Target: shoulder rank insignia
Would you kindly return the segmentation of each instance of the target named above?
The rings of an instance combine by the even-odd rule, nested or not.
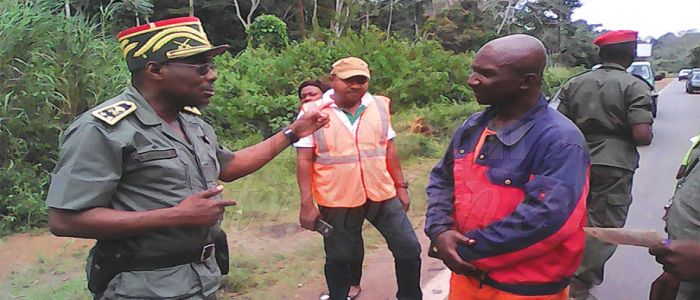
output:
[[[100,109],[94,110],[91,114],[95,117],[101,120],[110,125],[114,125],[122,119],[137,109],[136,104],[130,101],[120,101],[116,103],[105,107]]]
[[[201,117],[201,113],[199,109],[195,107],[191,106],[186,106],[182,108],[184,109],[183,110],[191,113],[196,115],[200,115]]]

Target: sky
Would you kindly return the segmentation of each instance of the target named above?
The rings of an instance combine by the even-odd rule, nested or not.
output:
[[[574,11],[573,19],[585,19],[590,24],[602,24],[604,28],[609,30],[628,29],[640,31],[640,38],[649,36],[658,37],[668,32],[677,33],[681,31],[692,29],[700,30],[700,0],[581,0],[582,6]]]

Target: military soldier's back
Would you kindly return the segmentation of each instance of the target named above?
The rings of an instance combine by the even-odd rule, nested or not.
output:
[[[588,226],[596,227],[619,228],[624,226],[632,199],[632,182],[635,171],[638,167],[639,157],[636,147],[650,144],[652,139],[651,128],[652,119],[650,90],[645,82],[627,73],[626,69],[632,62],[635,56],[637,32],[621,30],[604,33],[593,42],[600,47],[600,56],[604,63],[598,69],[584,73],[572,79],[563,86],[558,94],[558,110],[574,122],[584,134],[591,154],[590,187],[587,202]],[[602,283],[604,266],[606,262],[616,250],[616,246],[588,237],[581,265],[572,279],[570,297],[576,300],[584,300],[596,299],[590,293],[591,288]]]
[[[642,81],[626,72],[625,68],[617,64],[606,63],[596,70],[590,71],[573,78],[564,85],[559,95],[560,102],[558,110],[571,119],[585,135],[592,155],[592,164],[607,165],[633,171],[638,167],[639,156],[630,131],[630,124],[652,123],[651,112],[650,92],[647,85]]]

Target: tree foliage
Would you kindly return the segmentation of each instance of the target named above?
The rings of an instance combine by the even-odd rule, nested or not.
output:
[[[296,91],[297,85],[304,80],[327,76],[330,66],[335,60],[348,56],[361,57],[369,63],[372,74],[371,92],[388,96],[392,99],[392,109],[398,112],[414,106],[422,107],[435,102],[467,101],[473,98],[466,84],[470,71],[471,54],[456,54],[443,50],[439,44],[431,41],[415,43],[403,38],[387,38],[383,30],[373,27],[358,34],[351,33],[338,39],[326,41],[311,39],[291,43],[282,53],[263,48],[249,48],[234,57],[224,55],[216,60],[219,70],[218,91],[207,114],[230,137],[259,132],[266,136],[280,129],[294,118],[299,106]]]
[[[653,56],[658,70],[673,73],[677,72],[683,68],[700,67],[700,62],[693,62],[694,54],[694,49],[700,45],[700,33],[692,31],[688,31],[677,35],[673,33],[668,33],[656,39],[652,39],[653,49]]]
[[[277,17],[272,15],[261,15],[256,18],[247,29],[247,32],[249,36],[249,47],[257,48],[260,47],[266,47],[270,49],[276,49],[278,50],[283,48],[288,44],[287,25]]]
[[[495,25],[495,20],[481,12],[476,1],[464,1],[460,4],[440,11],[426,21],[424,28],[423,36],[428,39],[439,41],[445,48],[456,52],[473,51],[477,50],[484,44],[497,36],[496,32],[492,29]]]
[[[45,222],[44,201],[49,180],[49,173],[55,164],[59,134],[68,122],[82,112],[114,95],[128,79],[119,55],[118,46],[111,38],[102,38],[98,27],[80,15],[67,18],[62,14],[60,8],[46,3],[35,3],[0,0],[0,99],[0,153],[0,234],[17,229],[26,229]]]
[[[692,66],[700,66],[700,46],[698,46],[693,49],[689,55],[689,65]]]

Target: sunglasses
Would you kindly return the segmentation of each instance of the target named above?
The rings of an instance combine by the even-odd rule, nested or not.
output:
[[[182,63],[174,62],[169,62],[168,65],[184,66],[185,67],[195,68],[195,70],[198,74],[202,76],[208,74],[210,70],[215,70],[215,66],[213,63],[193,64]]]
[[[347,84],[360,84],[362,85],[368,82],[368,78],[363,76],[355,76],[345,79],[341,79]]]

